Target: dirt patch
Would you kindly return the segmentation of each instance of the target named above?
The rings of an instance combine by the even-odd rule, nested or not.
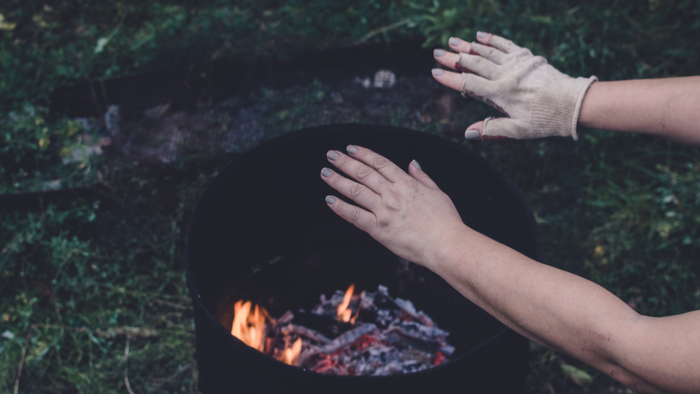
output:
[[[193,155],[239,153],[249,149],[270,138],[303,128],[336,123],[370,123],[387,124],[438,133],[448,137],[460,137],[469,120],[482,111],[476,102],[464,99],[436,82],[430,75],[394,78],[394,83],[386,84],[387,75],[394,75],[388,70],[378,70],[375,77],[384,79],[379,83],[373,82],[371,77],[356,76],[332,85],[315,81],[311,84],[280,90],[262,88],[251,92],[245,97],[234,97],[216,104],[199,102],[195,111],[171,111],[167,104],[150,108],[141,113],[124,118],[118,116],[118,107],[111,107],[111,117],[105,122],[113,143],[110,148],[112,153],[145,162],[171,163]]]

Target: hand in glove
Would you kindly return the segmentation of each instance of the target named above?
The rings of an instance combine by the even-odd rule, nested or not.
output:
[[[440,83],[462,92],[463,96],[470,96],[486,103],[506,114],[506,118],[488,119],[470,126],[464,135],[468,139],[491,139],[501,137],[520,139],[538,138],[552,136],[570,136],[577,140],[576,127],[583,98],[590,85],[598,79],[594,76],[587,78],[572,78],[556,70],[542,57],[533,55],[528,49],[519,47],[510,41],[496,35],[478,32],[477,38],[481,43],[470,43],[454,38],[450,38],[450,46],[458,53],[452,53],[439,49],[434,50],[435,59],[443,65],[461,72],[462,74],[436,69],[432,73]]]

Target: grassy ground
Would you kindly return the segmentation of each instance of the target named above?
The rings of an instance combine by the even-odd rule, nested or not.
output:
[[[128,381],[135,392],[196,392],[197,374],[193,358],[193,325],[184,277],[184,233],[195,200],[228,158],[197,156],[166,166],[149,166],[118,158],[74,156],[73,152],[102,137],[102,130],[48,111],[48,94],[57,87],[91,79],[200,63],[213,57],[293,56],[305,50],[329,48],[365,40],[378,41],[423,36],[427,45],[444,45],[450,35],[471,38],[477,29],[502,34],[548,58],[556,67],[575,75],[597,75],[601,80],[697,74],[700,4],[696,1],[594,1],[578,4],[571,1],[395,1],[391,2],[269,1],[127,1],[98,4],[87,1],[30,1],[2,3],[0,12],[0,194],[105,183],[111,191],[86,197],[54,200],[29,211],[0,206],[0,392],[124,392]],[[555,140],[482,144],[478,148],[512,177],[526,194],[540,223],[545,242],[546,262],[595,280],[646,315],[662,316],[700,308],[698,255],[700,211],[699,160],[698,150],[648,138],[590,131],[577,143]],[[602,375],[563,356],[535,346],[532,351],[528,392],[603,392],[612,384]],[[330,87],[313,85],[290,92],[288,101],[258,92],[273,120],[264,127],[314,123],[308,116],[309,97],[330,96]],[[416,128],[418,124],[391,113],[384,122]],[[584,371],[593,382],[576,384],[572,376]],[[419,128],[440,132],[439,121]],[[468,124],[458,113],[452,121]]]

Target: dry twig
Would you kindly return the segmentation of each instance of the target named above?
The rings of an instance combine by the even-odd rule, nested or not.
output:
[[[402,26],[407,24],[411,22],[411,18],[407,18],[398,22],[388,25],[372,31],[367,34],[355,43],[357,44],[364,43],[375,35],[382,34],[388,31]]]
[[[124,382],[129,394],[134,394],[133,390],[131,389],[130,384],[128,377],[128,360],[130,343],[130,339],[131,338],[127,337],[127,341],[125,349],[124,360]]]
[[[36,325],[31,325],[28,331],[24,346],[23,347],[16,377],[14,384],[14,388],[13,393],[16,394],[18,393],[19,384],[25,358],[29,342],[30,341],[32,332]]]
[[[167,383],[171,382],[172,381],[176,378],[182,373],[193,367],[193,363],[190,363],[179,368],[172,374],[168,377],[164,379],[162,379],[159,383],[155,384],[155,388],[160,388]]]

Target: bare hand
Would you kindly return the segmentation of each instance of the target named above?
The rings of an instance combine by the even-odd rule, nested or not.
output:
[[[408,260],[431,268],[446,244],[455,240],[461,232],[467,230],[450,198],[438,188],[426,173],[422,171],[416,161],[411,162],[407,173],[385,158],[366,148],[351,145],[347,147],[348,155],[332,150],[327,155],[329,162],[356,181],[345,178],[329,168],[324,168],[321,173],[322,179],[341,194],[353,200],[359,207],[332,196],[326,197],[326,202],[335,213],[364,231],[399,256]]]

